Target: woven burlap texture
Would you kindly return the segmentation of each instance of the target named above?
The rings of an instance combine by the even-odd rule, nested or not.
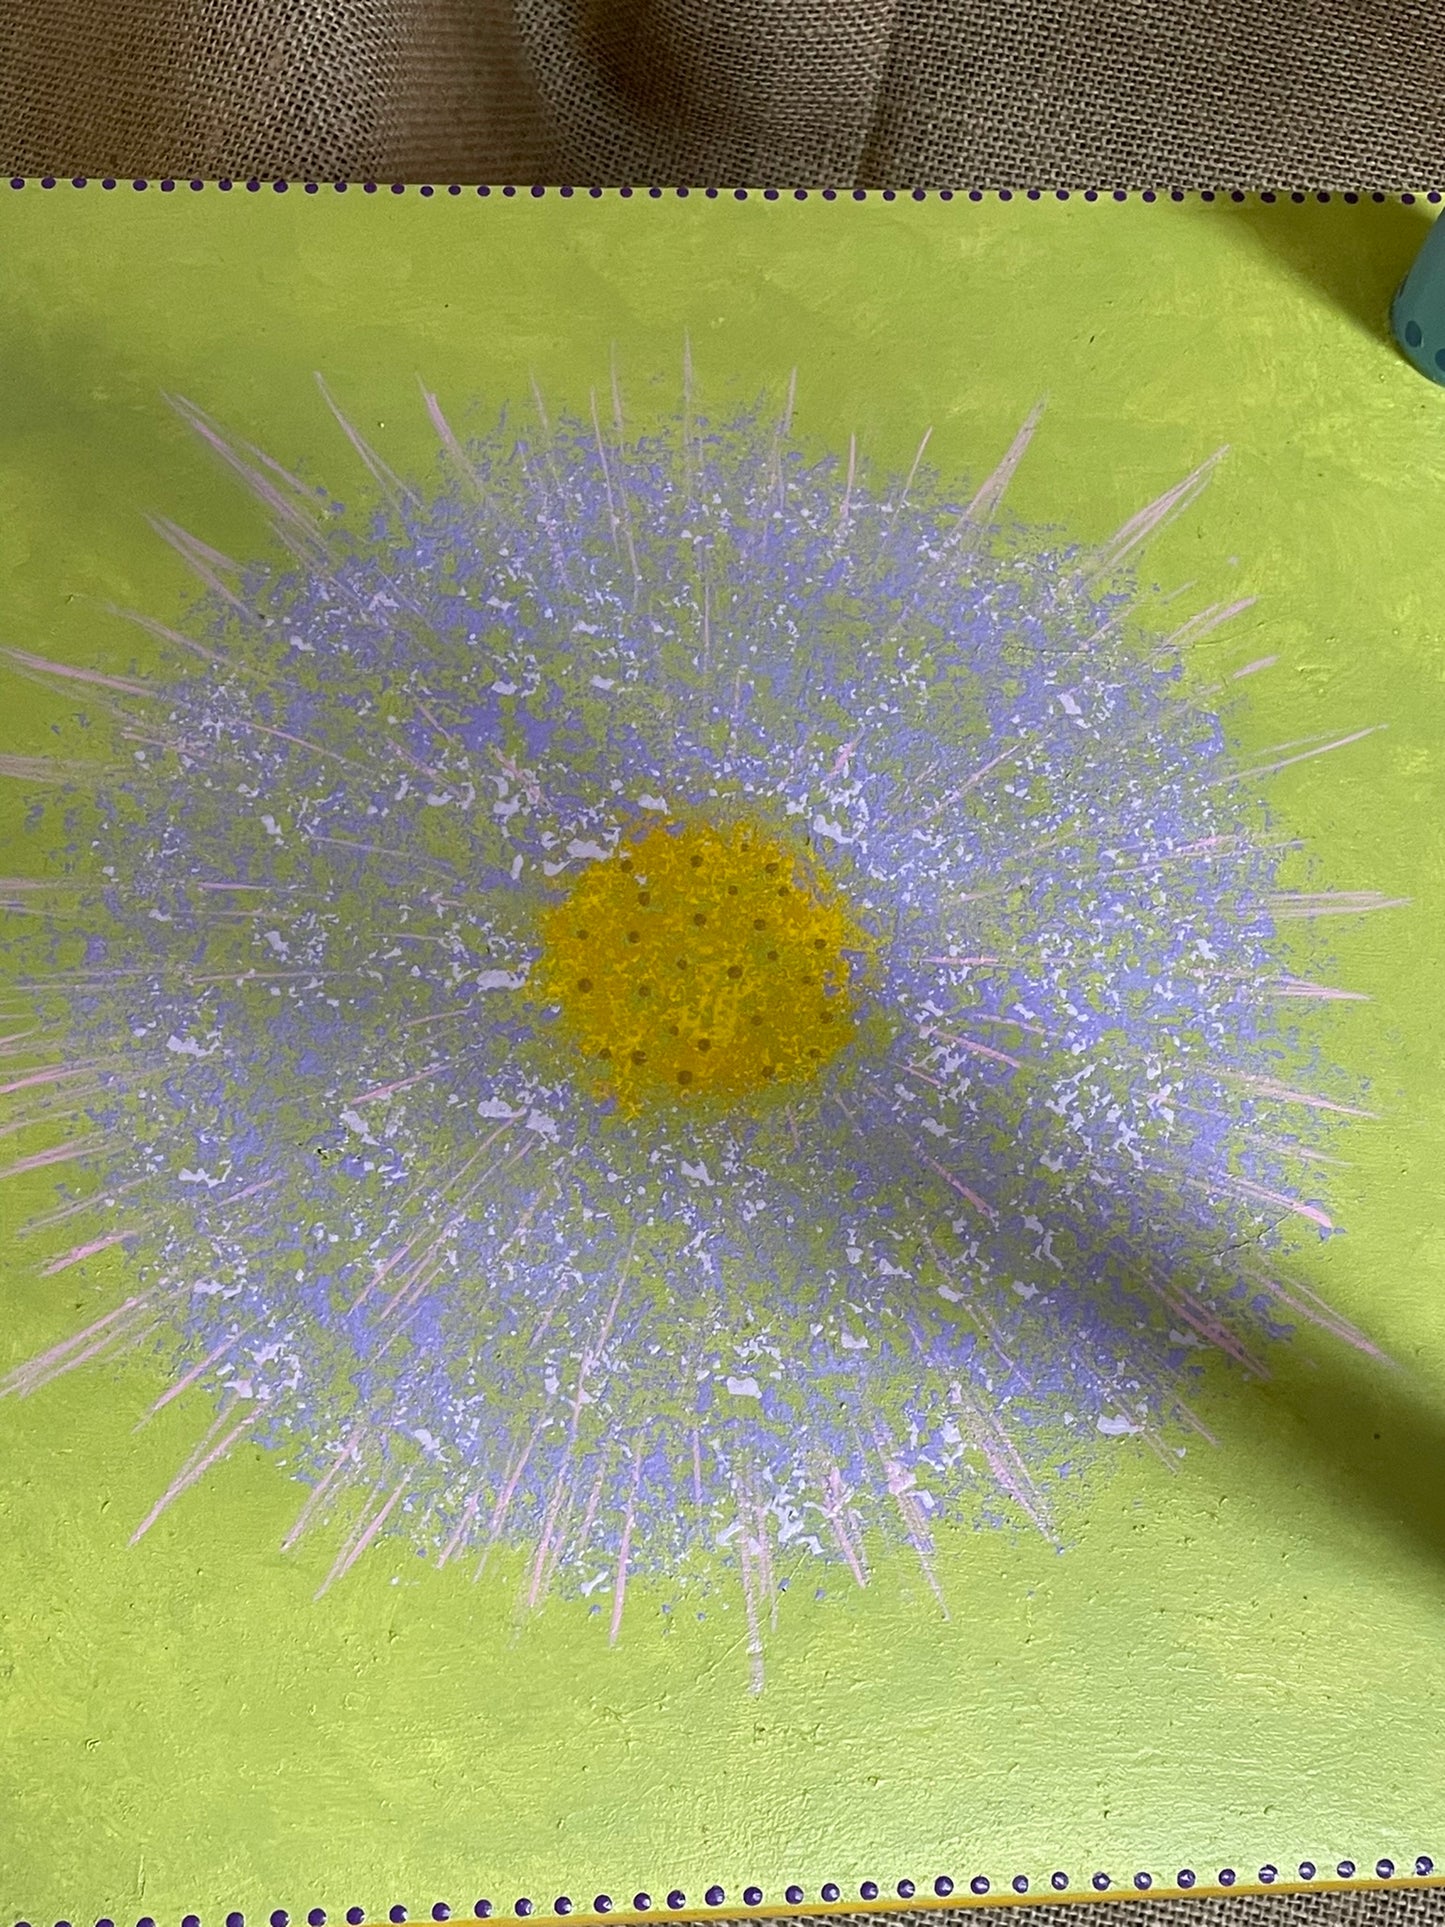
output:
[[[13,173],[631,184],[1421,189],[1445,179],[1445,46],[1438,0],[6,0],[0,11],[0,155]]]

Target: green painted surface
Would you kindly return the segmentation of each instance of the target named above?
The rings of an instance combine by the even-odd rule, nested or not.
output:
[[[798,367],[801,432],[903,466],[930,422],[937,465],[978,474],[1043,392],[1050,410],[1010,498],[1017,514],[1099,539],[1223,443],[1232,451],[1204,499],[1153,545],[1146,572],[1203,602],[1258,592],[1211,662],[1281,656],[1252,686],[1244,734],[1260,746],[1384,720],[1389,731],[1274,780],[1274,803],[1344,884],[1414,898],[1412,910],[1340,932],[1341,978],[1374,997],[1321,1018],[1330,1053],[1369,1072],[1386,1123],[1359,1129],[1333,1194],[1350,1234],[1310,1253],[1312,1282],[1400,1362],[1393,1373],[1304,1336],[1264,1388],[1217,1376],[1205,1413],[1225,1443],[1165,1470],[1126,1454],[1067,1553],[1001,1533],[943,1542],[946,1625],[902,1565],[860,1595],[789,1599],[760,1699],[746,1694],[741,1610],[662,1630],[644,1609],[614,1651],[595,1622],[558,1603],[518,1630],[514,1573],[434,1572],[388,1547],[313,1605],[327,1550],[279,1555],[297,1491],[259,1450],[239,1449],[133,1551],[125,1542],[206,1420],[186,1398],[134,1433],[157,1387],[139,1367],[70,1378],[0,1409],[0,1915],[39,1920],[367,1906],[683,1888],[987,1875],[1154,1871],[1445,1853],[1445,1025],[1440,988],[1445,770],[1441,539],[1445,436],[1442,398],[1388,348],[1383,316],[1425,224],[1404,207],[565,202],[105,194],[12,194],[0,207],[0,622],[8,643],[114,666],[136,651],[100,603],[173,611],[188,585],[139,512],[171,513],[229,552],[261,552],[264,526],[159,400],[177,390],[291,463],[326,445],[315,368],[402,472],[432,460],[417,375],[454,411],[543,388],[580,406],[616,351],[631,390],[672,398],[686,330],[705,397],[751,396]],[[105,1309],[125,1283],[105,1261],[43,1281],[7,1236],[43,1189],[0,1196],[0,1364],[21,1360]],[[4,747],[39,752],[63,704],[7,684]],[[21,841],[19,806],[2,798],[0,837]]]

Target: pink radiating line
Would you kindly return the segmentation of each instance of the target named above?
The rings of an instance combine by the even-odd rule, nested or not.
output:
[[[410,1482],[412,1473],[410,1468],[405,1471],[390,1495],[355,1542],[340,1555],[314,1597],[318,1599],[337,1581],[345,1575],[374,1541]]]
[[[884,1470],[886,1487],[896,1506],[903,1521],[906,1535],[946,1621],[951,1617],[931,1558],[931,1536],[916,1499],[909,1488],[915,1476],[892,1457],[882,1435],[875,1425],[873,1433],[876,1449]]]
[[[867,1586],[867,1573],[846,1524],[847,1498],[839,1467],[834,1463],[829,1465],[828,1484],[833,1504],[822,1507],[823,1515],[828,1521],[833,1537],[858,1586],[862,1588]]]
[[[1268,1380],[1271,1375],[1267,1367],[1242,1344],[1223,1322],[1180,1292],[1174,1292],[1150,1280],[1151,1287],[1166,1306],[1212,1344],[1263,1380]]]
[[[1226,450],[1221,448],[1184,479],[1126,522],[1104,547],[1096,565],[1096,574],[1114,567],[1191,502],[1202,489]]]
[[[356,1311],[370,1294],[426,1235],[430,1227],[424,1223],[392,1256],[376,1264],[371,1278],[351,1304],[350,1311]],[[438,1203],[461,1181],[496,1139],[512,1127],[509,1119],[489,1134],[435,1196],[434,1201]],[[418,1186],[403,1203],[404,1210],[416,1201],[425,1187]]]
[[[915,1151],[923,1163],[930,1168],[991,1221],[997,1216],[994,1210],[979,1196],[954,1175],[950,1173],[928,1154],[915,1146]]]
[[[1292,1311],[1383,1364],[1393,1365],[1393,1361],[1358,1328],[1335,1311],[1307,1287],[1300,1284],[1284,1285],[1277,1280],[1260,1274],[1251,1274],[1255,1282],[1273,1294]]]
[[[997,956],[978,955],[961,957],[925,956],[920,960],[925,963],[945,965],[958,967],[995,965],[1008,963],[1010,960]]]
[[[444,1070],[454,1065],[457,1059],[439,1061],[424,1070],[390,1084],[376,1087],[359,1095],[352,1100],[353,1107],[390,1097],[434,1077]]]
[[[1231,1188],[1260,1201],[1275,1205],[1304,1218],[1327,1230],[1334,1230],[1333,1222],[1324,1211],[1242,1178],[1234,1177],[1227,1180]]]
[[[1277,918],[1298,919],[1332,915],[1360,915],[1378,911],[1410,906],[1411,898],[1389,899],[1371,892],[1367,901],[1363,892],[1353,897],[1346,892],[1333,898],[1323,895],[1309,900],[1284,897],[1271,899],[1271,908]]]
[[[322,376],[318,373],[315,378],[319,389],[328,407],[365,467],[386,493],[407,503],[414,509],[420,507],[419,497],[390,468],[351,424],[335,402]]]
[[[933,432],[931,424],[923,434],[897,501],[894,506],[894,514],[899,513],[905,507],[914,481]]]
[[[1371,1001],[1369,994],[1297,979],[1281,978],[1270,981],[1266,986],[1279,996],[1341,1001]]]
[[[1264,670],[1275,665],[1279,659],[1277,655],[1269,655],[1254,660],[1231,673],[1230,679],[1236,680]]]
[[[314,517],[297,503],[291,500],[247,462],[206,415],[183,398],[167,394],[166,400],[182,418],[221,458],[254,494],[284,522],[296,529],[316,547],[324,547],[320,529]],[[278,471],[299,493],[302,485],[279,468]]]
[[[170,1504],[199,1479],[239,1438],[261,1415],[264,1407],[257,1405],[193,1467],[177,1477],[131,1536],[129,1543],[133,1547],[160,1517]]]
[[[534,1147],[535,1140],[529,1140],[509,1155],[496,1161],[463,1193],[457,1207],[433,1242],[405,1275],[397,1290],[382,1308],[380,1319],[390,1317],[408,1299],[415,1305],[442,1267],[443,1260],[432,1261],[444,1241],[463,1221],[464,1211],[484,1185],[502,1172],[513,1167],[529,1154]]]
[[[1023,1061],[979,1042],[945,1030],[940,1027],[931,1027],[920,1034],[925,1038],[940,1038],[965,1050],[1001,1063],[1019,1071],[1028,1068]]]
[[[473,1576],[473,1583],[479,1581],[485,1570],[491,1552],[497,1543],[518,1484],[532,1452],[545,1427],[545,1417],[538,1424],[507,1475],[507,1480],[494,1506],[488,1529],[488,1540]]]
[[[423,384],[421,391],[428,415],[443,446],[456,464],[464,477],[480,495],[482,491],[479,477],[473,465],[468,459],[462,446],[441,409],[437,396],[426,389]]]
[[[462,1516],[438,1557],[437,1564],[439,1569],[446,1564],[465,1538],[475,1518],[478,1505],[478,1494],[474,1493],[469,1496],[463,1511]]]
[[[1046,405],[1041,399],[1028,414],[1001,461],[980,488],[965,510],[962,519],[964,525],[977,526],[992,516],[1023,458],[1038,426]]]
[[[281,1544],[280,1551],[286,1552],[297,1542],[306,1529],[311,1517],[343,1467],[350,1462],[360,1463],[355,1450],[365,1433],[365,1425],[358,1425],[333,1459],[331,1464],[308,1496],[295,1522]]]
[[[89,1073],[96,1067],[88,1062],[67,1065],[51,1066],[41,1070],[29,1073],[19,1079],[0,1086],[0,1096],[12,1094],[18,1091],[46,1084],[52,1084]]]
[[[764,1650],[757,1608],[756,1580],[753,1568],[751,1549],[743,1522],[740,1518],[738,1537],[742,1587],[747,1625],[747,1645],[750,1673],[750,1692],[761,1693],[764,1683]]]
[[[691,1436],[691,1453],[694,1500],[699,1507],[703,1502],[701,1440],[699,1428],[694,1425]]]
[[[921,815],[920,821],[926,822],[970,792],[992,772],[1003,764],[1013,759],[1024,745],[1021,739],[1006,747],[967,779],[962,785]]]
[[[220,1201],[229,1206],[247,1199],[275,1186],[283,1180],[279,1174],[277,1176],[257,1181],[238,1192],[224,1198]]]
[[[1255,606],[1258,599],[1254,596],[1247,596],[1230,603],[1212,605],[1198,613],[1165,639],[1164,647],[1178,649],[1199,640],[1236,616]]]
[[[1295,1102],[1310,1108],[1335,1114],[1370,1120],[1378,1119],[1378,1113],[1337,1103],[1313,1094],[1301,1092],[1269,1080],[1243,1073],[1224,1072],[1219,1073],[1229,1080],[1240,1083],[1266,1097],[1280,1101]]]
[[[317,833],[311,836],[310,841],[320,844],[353,849],[362,853],[385,858],[393,858],[413,871],[426,869],[455,879],[457,873],[455,866],[431,859],[423,858],[352,839]]]
[[[609,1632],[609,1646],[616,1645],[621,1626],[635,1518],[636,1501],[642,1469],[642,1451],[637,1450],[618,1556],[614,1586],[612,1611]]]
[[[226,1339],[156,1399],[139,1423],[145,1423],[186,1390],[213,1365],[235,1346],[244,1334],[239,1331]]]
[[[529,1609],[535,1609],[541,1594],[553,1533],[568,1485],[569,1459],[565,1456],[555,1478],[539,1535],[528,1589],[527,1604]],[[571,1443],[569,1439],[569,1457]]]
[[[137,1234],[142,1227],[134,1226],[123,1230],[114,1232],[103,1237],[74,1248],[70,1252],[49,1261],[41,1268],[41,1277],[49,1277],[110,1248]]]
[[[146,696],[152,693],[147,685],[125,678],[113,676],[74,665],[61,663],[11,647],[4,647],[0,653],[20,665],[37,673],[107,688],[131,695]]]
[[[0,1180],[23,1175],[29,1172],[88,1155],[95,1146],[97,1140],[90,1138],[71,1141],[21,1159],[0,1171]]]
[[[608,1465],[605,1461],[595,1480],[578,1534],[576,1548],[579,1555],[584,1551],[589,1542],[592,1528],[598,1511],[608,1469]]]
[[[1221,1442],[1198,1417],[1184,1401],[1176,1398],[1175,1407],[1188,1425],[1209,1443],[1217,1448]]]
[[[1273,762],[1215,779],[1216,785],[1248,780],[1276,772],[1357,742],[1380,730],[1385,725],[1373,725],[1358,730],[1328,743]]]
[[[176,551],[197,576],[247,622],[254,624],[259,620],[256,614],[221,578],[218,569],[235,570],[237,566],[231,559],[210,548],[168,518],[147,515],[148,525]]]
[[[24,1381],[62,1359],[135,1309],[145,1307],[148,1301],[142,1297],[131,1297],[87,1327],[16,1368],[0,1385],[0,1393],[12,1392],[25,1396]]]
[[[1046,1504],[1018,1451],[998,1420],[963,1399],[960,1387],[960,1404],[971,1413],[976,1427],[985,1434],[978,1442],[997,1481],[1022,1509],[1039,1532],[1052,1543],[1058,1543]]]

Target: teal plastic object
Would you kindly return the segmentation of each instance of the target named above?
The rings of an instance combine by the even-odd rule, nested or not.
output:
[[[1445,219],[1436,221],[1395,297],[1390,314],[1393,336],[1404,355],[1420,372],[1437,383],[1445,385]]]

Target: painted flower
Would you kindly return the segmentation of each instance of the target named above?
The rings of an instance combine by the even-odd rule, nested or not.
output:
[[[59,785],[59,814],[34,820],[50,880],[13,885],[17,959],[40,1034],[15,1037],[6,1097],[35,1138],[11,1170],[54,1165],[61,1196],[33,1228],[49,1274],[123,1244],[130,1294],[82,1332],[11,1375],[13,1393],[129,1346],[159,1347],[176,1397],[210,1401],[211,1421],[137,1536],[243,1437],[268,1444],[308,1490],[291,1534],[332,1532],[331,1585],[383,1534],[406,1533],[438,1565],[506,1553],[530,1606],[555,1589],[588,1597],[615,1639],[633,1574],[741,1592],[756,1666],[779,1591],[810,1559],[861,1585],[889,1545],[907,1547],[931,1582],[942,1523],[1013,1525],[1062,1540],[1098,1458],[1129,1439],[1172,1461],[1203,1428],[1186,1402],[1211,1350],[1246,1372],[1299,1319],[1369,1346],[1289,1276],[1282,1226],[1328,1234],[1318,1142],[1359,1095],[1317,1063],[1291,1016],[1330,991],[1289,974],[1275,930],[1324,899],[1281,887],[1293,846],[1269,821],[1258,779],[1319,743],[1240,765],[1185,653],[1245,605],[1200,609],[1163,633],[1128,577],[1144,542],[1205,485],[1208,462],[1093,552],[1002,521],[1001,501],[1037,416],[983,485],[957,499],[921,466],[892,478],[796,446],[787,411],[629,430],[615,388],[605,416],[492,430],[464,446],[429,395],[444,466],[425,491],[398,479],[338,414],[377,491],[372,508],[351,513],[185,406],[181,412],[270,510],[287,563],[240,567],[172,524],[158,524],[206,585],[184,628],[141,617],[167,673],[118,676],[15,656],[17,668],[78,692],[115,751],[107,772],[12,760],[10,774]]]

